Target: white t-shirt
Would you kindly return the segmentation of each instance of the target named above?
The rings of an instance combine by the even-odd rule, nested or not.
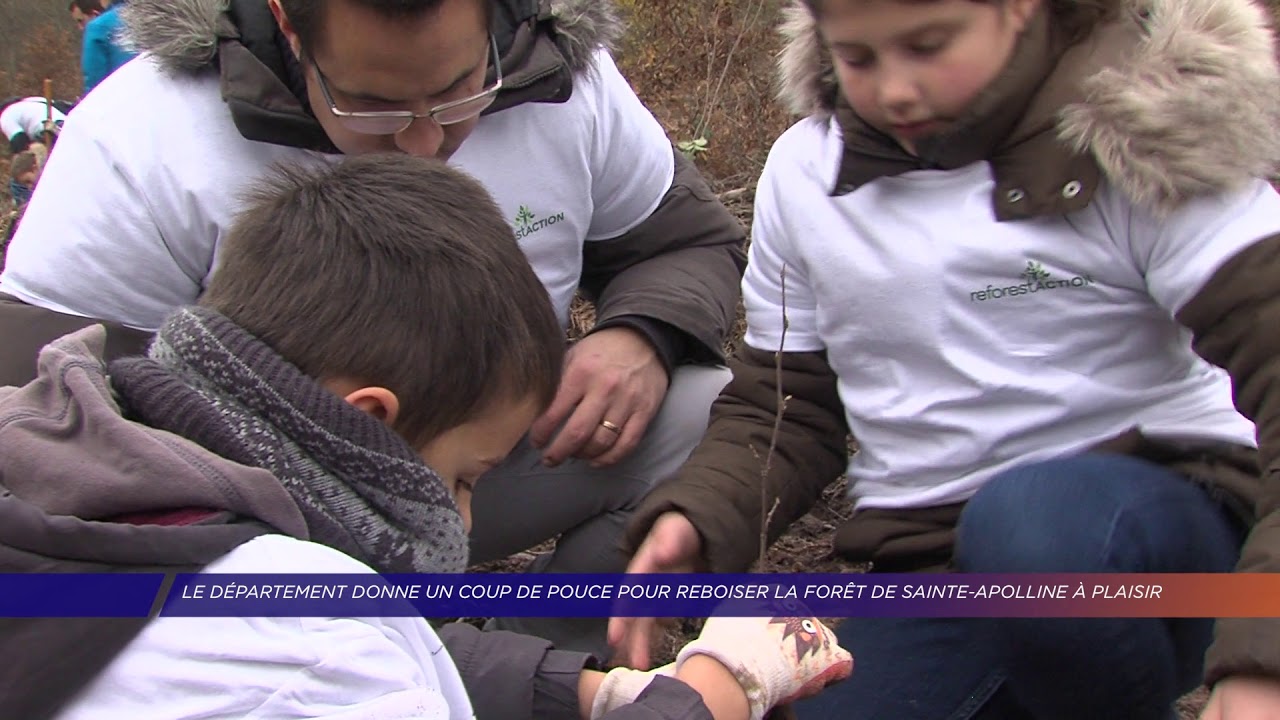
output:
[[[1165,219],[1144,214],[1108,183],[1100,186],[1089,208],[1066,216],[997,223],[992,210],[993,173],[985,161],[950,171],[926,170],[878,179],[848,194],[830,197],[843,145],[836,124],[809,118],[788,130],[773,147],[757,191],[749,265],[743,283],[750,347],[777,351],[783,324],[782,272],[785,265],[786,351],[826,351],[859,452],[850,459],[851,492],[860,507],[919,507],[963,501],[995,474],[1020,464],[1076,452],[1135,426],[1154,437],[1254,444],[1254,427],[1233,408],[1229,376],[1200,359],[1190,348],[1190,333],[1172,318],[1225,261],[1257,241],[1280,231],[1280,196],[1261,180],[1229,195],[1196,199]]]
[[[33,140],[37,139],[44,129],[44,122],[49,119],[56,123],[65,121],[67,116],[55,108],[50,108],[43,97],[35,96],[16,101],[0,111],[0,130],[6,139],[11,139],[23,131]]]
[[[81,102],[66,124],[8,253],[0,289],[29,303],[57,311],[115,321],[153,331],[172,308],[196,301],[216,265],[217,248],[241,204],[240,195],[277,162],[327,162],[338,157],[245,140],[238,132],[220,95],[217,74],[171,75],[145,55],[119,70]],[[605,50],[597,51],[594,70],[577,75],[571,99],[563,103],[529,103],[483,117],[450,162],[480,180],[496,200],[567,326],[569,306],[581,276],[583,242],[608,242],[646,220],[670,188],[674,173],[672,149],[663,129],[635,95]]]
[[[58,720],[130,720],[155,716],[155,708],[163,708],[164,717],[360,720],[471,720],[474,715],[462,681],[446,648],[426,620],[419,617],[356,618],[194,618],[160,617],[151,622],[58,716]],[[303,573],[365,574],[373,569],[331,548],[277,534],[256,537],[206,568],[206,574]]]

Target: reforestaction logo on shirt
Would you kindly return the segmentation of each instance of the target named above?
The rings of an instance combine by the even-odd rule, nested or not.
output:
[[[521,204],[515,218],[515,233],[518,240],[564,220],[566,215],[563,211],[540,218],[526,205]]]
[[[1092,285],[1094,281],[1089,275],[1079,275],[1064,279],[1054,279],[1051,273],[1045,270],[1041,263],[1029,260],[1026,267],[1019,276],[1025,281],[1017,284],[1000,286],[988,284],[985,289],[970,292],[971,302],[984,302],[990,300],[1000,300],[1016,296],[1029,295],[1044,291],[1079,289]]]

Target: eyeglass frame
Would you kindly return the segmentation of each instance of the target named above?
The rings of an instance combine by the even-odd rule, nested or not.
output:
[[[434,107],[425,113],[415,113],[409,110],[375,111],[342,111],[336,105],[323,72],[312,57],[307,59],[315,71],[321,93],[328,106],[329,111],[339,120],[354,119],[378,120],[382,119],[401,118],[405,120],[405,124],[397,130],[385,133],[368,133],[353,129],[344,122],[344,127],[356,133],[370,135],[396,135],[406,130],[417,120],[429,118],[441,126],[447,126],[467,121],[483,113],[492,103],[503,86],[503,78],[500,53],[494,36],[490,33],[489,37],[491,49],[490,57],[495,73],[495,81],[493,85],[472,96],[449,102]],[[441,122],[436,115],[440,113],[465,104],[474,102],[488,96],[489,102],[473,115],[448,122]]]

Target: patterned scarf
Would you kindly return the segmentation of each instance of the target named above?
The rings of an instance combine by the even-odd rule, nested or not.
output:
[[[465,571],[468,543],[457,507],[441,480],[407,443],[381,422],[330,393],[266,345],[222,315],[204,308],[185,308],[171,315],[156,337],[148,358],[129,358],[111,364],[111,380],[129,414],[151,426],[178,434],[229,460],[271,471],[299,506],[313,541],[328,545],[387,573],[453,573]]]
[[[34,190],[28,186],[11,179],[9,183],[9,189],[15,208],[29,202]]]

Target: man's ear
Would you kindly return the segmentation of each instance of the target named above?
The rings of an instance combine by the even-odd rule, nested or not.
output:
[[[289,44],[296,57],[301,58],[301,49],[299,37],[291,24],[280,3],[280,0],[268,0],[268,4],[272,14],[281,32]]]
[[[1010,0],[1006,9],[1016,26],[1016,30],[1020,32],[1026,28],[1030,21],[1042,4],[1042,0]],[[273,3],[279,0],[272,0]]]
[[[344,397],[344,401],[356,408],[376,418],[388,426],[393,426],[399,414],[399,402],[395,393],[384,387],[363,387],[347,393]]]

